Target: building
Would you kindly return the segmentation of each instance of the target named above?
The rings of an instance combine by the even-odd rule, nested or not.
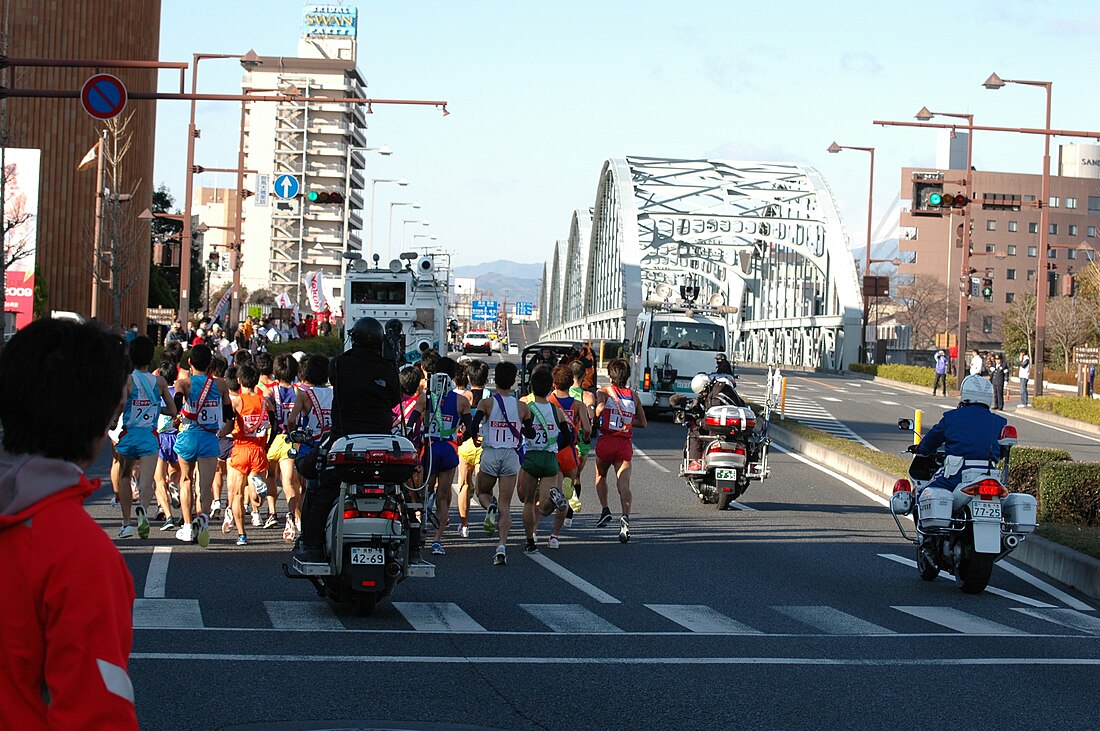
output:
[[[198,307],[198,297],[193,297],[194,308],[212,312],[216,302],[209,302],[209,292],[216,292],[232,281],[232,274],[228,244],[232,241],[236,223],[236,210],[238,191],[230,188],[202,187],[195,190],[193,209],[196,228],[206,227],[200,238],[202,247],[201,260],[205,269],[202,307]]]
[[[973,199],[969,205],[972,223],[970,267],[974,269],[973,277],[993,280],[990,295],[971,296],[968,341],[978,346],[1001,342],[1001,316],[1016,299],[1037,290],[1040,212],[1036,205],[1041,191],[1041,175],[979,171],[974,172]],[[1100,253],[1100,146],[1066,145],[1060,150],[1061,174],[1051,177],[1051,195],[1049,203],[1049,249],[1048,296],[1060,296],[1070,293],[1072,277]],[[961,283],[961,215],[928,215],[911,211],[915,178],[942,179],[946,193],[962,193],[964,169],[903,168],[901,172],[901,199],[910,203],[902,210],[899,275],[905,280],[915,275],[928,275],[948,284],[951,300],[940,331],[954,329],[957,318],[956,294]],[[1082,159],[1095,161],[1092,165],[1079,163]]]
[[[71,311],[109,321],[112,307],[104,302],[97,312],[92,311],[92,247],[97,188],[95,164],[81,173],[76,169],[85,155],[95,144],[102,124],[89,117],[75,98],[12,98],[6,100],[5,146],[41,149],[40,211],[38,217],[36,266],[48,289],[48,309]],[[0,0],[8,57],[107,60],[158,60],[161,0],[71,0],[63,4],[37,0]],[[134,114],[130,127],[133,141],[125,159],[125,193],[134,193],[127,214],[133,218],[126,256],[130,289],[122,301],[122,325],[145,322],[151,249],[148,224],[136,218],[151,202],[153,177],[155,102],[130,100],[125,112]],[[77,90],[96,69],[76,68],[21,67],[4,70],[3,85],[17,88]],[[157,72],[151,69],[118,69],[107,66],[101,69],[119,77],[130,91],[156,91]]]
[[[315,97],[365,97],[365,82],[357,68],[356,7],[309,3],[305,8],[297,57],[261,57],[261,64],[245,74],[242,84],[246,94],[277,91],[300,98],[296,101],[249,103],[246,108],[245,137],[246,169],[255,171],[251,189],[259,193],[244,202],[241,283],[250,290],[266,288],[278,293],[286,292],[301,305],[307,305],[303,279],[307,272],[321,271],[330,297],[342,298],[343,252],[362,249],[364,167],[363,152],[352,156],[351,149],[366,147],[366,105],[309,101]],[[283,174],[293,175],[300,183],[300,197],[283,201],[273,183]],[[346,203],[310,202],[309,193],[338,193],[347,198]],[[345,210],[349,221],[345,230]]]

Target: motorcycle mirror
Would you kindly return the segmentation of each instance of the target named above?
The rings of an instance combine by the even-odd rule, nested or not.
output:
[[[912,429],[912,422],[908,419],[903,418],[898,420],[897,424],[899,429],[904,431],[908,431]]]

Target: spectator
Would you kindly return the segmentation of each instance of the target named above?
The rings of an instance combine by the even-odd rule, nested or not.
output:
[[[179,320],[175,320],[172,324],[164,340],[164,345],[166,346],[173,342],[175,343],[186,344],[186,339],[182,330],[182,326]]]
[[[996,354],[994,364],[990,371],[990,380],[993,387],[993,403],[992,410],[1004,410],[1004,394],[1006,382],[1008,379],[1008,369],[1005,364],[1001,355]]]
[[[125,332],[124,337],[126,343],[128,344],[132,342],[139,334],[138,329],[138,325],[135,323],[131,323],[128,330]]]
[[[1021,350],[1019,354],[1020,357],[1018,373],[1021,391],[1020,396],[1020,402],[1018,407],[1027,408],[1029,404],[1028,383],[1030,378],[1031,360],[1026,351]]]
[[[947,380],[948,358],[942,349],[935,352],[934,357],[934,367],[935,375],[933,389],[933,395],[936,395],[937,389],[942,382],[942,392],[943,396],[947,397]]]
[[[974,349],[972,357],[970,361],[969,372],[970,375],[981,375],[985,367],[983,358],[980,350]]]
[[[191,346],[192,348],[198,345],[203,344],[207,344],[206,339],[206,333],[202,328],[198,328],[191,342]]]
[[[1094,384],[1096,372],[1096,367],[1094,363],[1088,367],[1087,386],[1086,396],[1093,397],[1094,393]]]
[[[84,511],[83,502],[100,487],[99,480],[89,480],[83,472],[103,450],[108,427],[118,413],[129,368],[123,338],[106,332],[96,325],[41,318],[17,332],[0,356],[0,422],[5,427],[0,458],[0,582],[5,589],[4,620],[0,624],[0,729],[138,729],[132,683],[126,671],[132,644],[133,581],[124,559],[102,528]],[[73,405],[79,404],[79,418],[74,418]]]

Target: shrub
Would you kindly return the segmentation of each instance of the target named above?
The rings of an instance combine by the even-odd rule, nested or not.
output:
[[[1068,461],[1072,458],[1066,450],[1020,446],[1012,449],[1010,454],[1009,477],[1009,487],[1011,491],[1026,493],[1040,499],[1040,471],[1045,465]]]
[[[1086,397],[1039,396],[1032,399],[1033,406],[1038,409],[1064,417],[1093,424],[1100,425],[1100,399],[1094,399]]]
[[[1040,520],[1057,523],[1100,526],[1100,463],[1066,462],[1057,462],[1043,466],[1040,471],[1041,492],[1040,503]]]
[[[273,343],[268,345],[268,350],[272,355],[302,351],[308,354],[320,354],[333,357],[344,352],[344,342],[340,337],[331,336],[292,340],[284,343]]]
[[[1044,370],[1044,382],[1063,385],[1077,386],[1077,374],[1074,372],[1068,372],[1057,370],[1053,370],[1048,368]]]
[[[877,366],[872,364],[850,363],[848,367],[850,371],[863,374],[876,375],[877,371]]]

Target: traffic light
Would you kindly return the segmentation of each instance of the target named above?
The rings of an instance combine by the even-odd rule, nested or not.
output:
[[[928,199],[928,210],[933,211],[937,211],[951,209],[964,209],[970,201],[964,194],[954,194],[937,191],[929,194]]]
[[[217,271],[220,269],[219,264],[220,258],[218,253],[212,250],[208,256],[207,270],[212,271]]]
[[[318,191],[313,190],[305,195],[309,203],[318,204],[337,204],[342,205],[344,202],[344,197],[340,192]]]
[[[991,302],[993,295],[993,282],[992,278],[986,277],[982,279],[981,288],[981,294],[984,299]]]

